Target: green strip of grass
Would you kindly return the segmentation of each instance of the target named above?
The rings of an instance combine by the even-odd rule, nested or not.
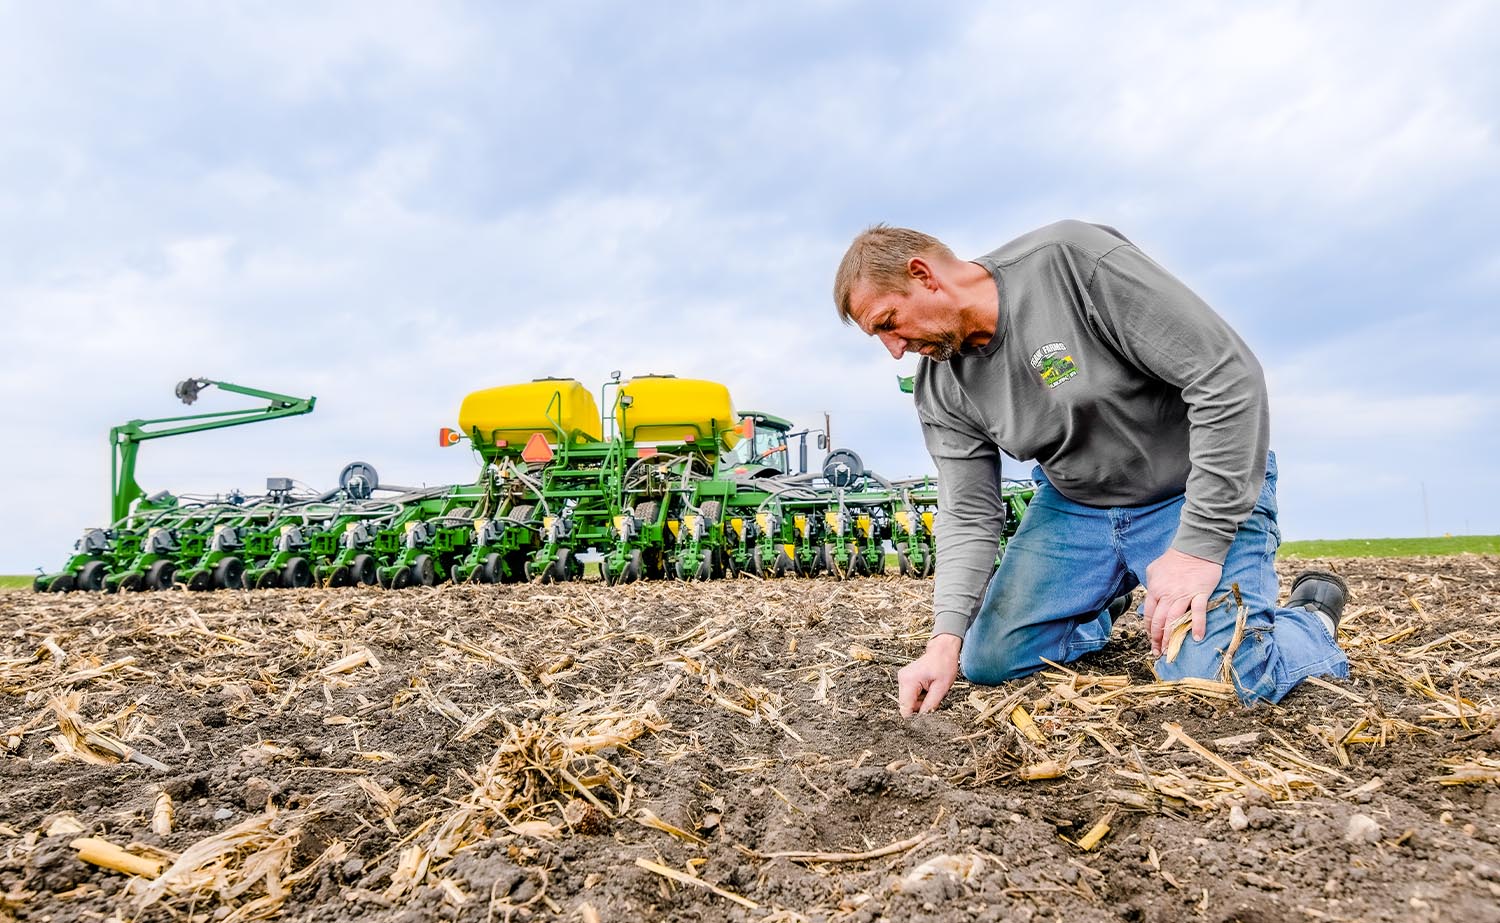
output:
[[[1444,536],[1435,538],[1315,540],[1288,542],[1281,546],[1280,555],[1284,557],[1315,557],[1324,558],[1385,556],[1394,557],[1425,555],[1448,555],[1464,553],[1500,554],[1500,536]]]
[[[0,589],[10,589],[21,588],[30,589],[34,578],[29,575],[0,575]]]

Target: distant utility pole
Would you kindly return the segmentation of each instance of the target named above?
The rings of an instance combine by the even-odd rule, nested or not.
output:
[[[1421,494],[1424,523],[1424,537],[1431,537],[1428,501],[1425,486],[1425,481],[1419,482]]]

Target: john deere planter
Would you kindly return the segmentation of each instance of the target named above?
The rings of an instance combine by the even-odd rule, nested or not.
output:
[[[614,584],[650,579],[707,580],[739,576],[847,578],[883,574],[891,557],[902,575],[922,577],[933,573],[937,485],[933,478],[890,481],[865,468],[856,452],[841,448],[827,452],[820,469],[808,470],[809,439],[825,450],[827,431],[801,430],[768,412],[736,412],[727,389],[718,383],[652,375],[608,382],[596,397],[575,379],[546,379],[476,391],[460,404],[457,428],[440,431],[441,446],[469,442],[481,467],[473,483],[420,489],[383,485],[372,465],[353,461],[326,493],[297,488],[287,478],[269,478],[264,493],[191,500],[164,491],[148,495],[135,481],[136,452],[143,441],[310,412],[315,401],[204,379],[189,379],[176,392],[188,404],[209,387],[266,401],[266,407],[131,422],[110,431],[115,458],[109,527],[87,529],[62,569],[36,577],[36,591],[143,591],[377,585],[394,589],[443,583],[562,582],[581,579],[591,561],[604,582]],[[1005,482],[1006,537],[1012,536],[1035,486],[1028,482]]]

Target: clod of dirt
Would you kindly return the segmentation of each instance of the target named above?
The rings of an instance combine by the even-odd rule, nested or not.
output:
[[[1367,815],[1355,813],[1349,819],[1344,839],[1352,843],[1378,843],[1381,838],[1381,828],[1378,822]]]
[[[1228,823],[1231,829],[1235,831],[1243,831],[1249,827],[1249,820],[1246,813],[1239,804],[1231,806]]]

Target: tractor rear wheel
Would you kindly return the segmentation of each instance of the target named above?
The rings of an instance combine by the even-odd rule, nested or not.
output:
[[[89,561],[82,566],[75,577],[76,589],[88,592],[99,592],[104,589],[106,580],[105,564],[101,561]]]

